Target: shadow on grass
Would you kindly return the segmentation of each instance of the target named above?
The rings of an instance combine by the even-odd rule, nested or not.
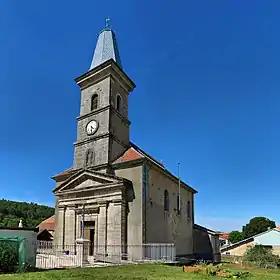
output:
[[[34,268],[30,268],[26,270],[21,273],[32,273],[51,271],[59,271],[68,269],[66,268],[52,268],[46,269]]]
[[[181,258],[179,259],[175,262],[165,263],[163,264],[170,266],[192,266],[200,262],[201,261],[205,264],[209,265],[210,264],[217,264],[219,263],[214,263],[211,261],[196,259],[185,258]]]

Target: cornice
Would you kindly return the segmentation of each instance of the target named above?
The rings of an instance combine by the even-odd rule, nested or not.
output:
[[[125,148],[129,148],[127,147],[129,146],[122,141],[118,139],[117,138],[112,132],[108,132],[110,133],[106,133],[95,136],[93,136],[89,138],[79,141],[73,143],[74,146],[80,146],[91,142],[97,140],[104,138],[110,138],[112,139],[121,145]]]
[[[102,64],[87,72],[75,79],[76,83],[80,86],[81,89],[84,89],[108,77],[114,77],[118,82],[127,92],[131,92],[135,87],[135,85],[133,82],[121,68],[115,63],[113,59],[110,59]]]
[[[111,104],[110,104],[106,106],[95,110],[90,112],[91,113],[84,114],[77,117],[76,118],[77,121],[81,121],[82,120],[98,114],[107,110],[111,110],[114,114],[118,116],[125,125],[129,126],[131,123],[131,121],[130,121],[117,111],[113,105]]]
[[[103,191],[116,189],[120,189],[120,190],[127,186],[122,182],[119,183],[104,184],[97,186],[92,186],[75,190],[76,189],[70,189],[66,191],[57,191],[56,194],[58,196],[63,196],[67,195],[83,193],[88,192],[98,192]]]
[[[105,111],[109,109],[110,109],[111,105],[107,105],[107,106],[94,110],[89,113],[81,115],[77,117],[76,116],[77,121],[83,120],[84,119],[95,115],[100,113],[101,112]]]
[[[79,141],[74,142],[73,145],[76,146],[81,146],[81,145],[89,143],[93,141],[94,140],[98,140],[103,138],[107,138],[111,136],[110,133],[105,133],[95,136],[93,136],[89,138]]]

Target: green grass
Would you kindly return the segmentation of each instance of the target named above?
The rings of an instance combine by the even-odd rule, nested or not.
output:
[[[128,265],[126,266],[118,266],[102,268],[91,268],[77,269],[57,270],[38,272],[18,274],[16,275],[4,275],[0,276],[0,280],[13,280],[11,279],[20,280],[24,279],[33,280],[60,280],[58,279],[75,280],[93,279],[96,280],[123,280],[128,279],[133,280],[141,280],[148,279],[146,280],[156,279],[169,280],[174,279],[181,280],[217,279],[221,279],[223,278],[207,276],[186,272],[183,272],[183,267],[178,267],[162,265]],[[249,269],[251,275],[246,279],[251,280],[280,280],[280,269],[276,270],[271,270]],[[236,269],[239,271],[242,269],[238,268]]]

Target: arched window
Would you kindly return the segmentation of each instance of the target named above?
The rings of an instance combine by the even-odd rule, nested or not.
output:
[[[190,219],[191,217],[191,212],[190,201],[188,201],[187,204],[187,218]]]
[[[169,211],[169,194],[167,190],[165,190],[164,193],[164,211]]]
[[[96,109],[97,109],[98,105],[98,96],[99,95],[95,94],[91,97],[91,111],[92,111]]]
[[[122,101],[121,97],[118,93],[116,101],[116,107],[117,111],[119,111],[120,113],[121,109],[122,103],[121,105]]]

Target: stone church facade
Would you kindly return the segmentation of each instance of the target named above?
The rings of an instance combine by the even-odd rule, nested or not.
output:
[[[141,254],[141,250],[129,249],[139,247],[144,244],[157,243],[175,243],[177,255],[193,255],[194,200],[195,190],[172,174],[160,163],[130,141],[129,137],[128,100],[129,94],[134,90],[135,85],[122,68],[115,33],[107,25],[99,34],[92,62],[89,70],[75,80],[80,89],[81,95],[80,113],[77,119],[77,139],[74,145],[74,156],[73,167],[53,177],[56,183],[54,193],[56,198],[55,217],[55,244],[65,249],[75,244],[77,239],[89,240],[91,245],[89,254],[110,254],[110,250],[118,250],[120,254]]]

